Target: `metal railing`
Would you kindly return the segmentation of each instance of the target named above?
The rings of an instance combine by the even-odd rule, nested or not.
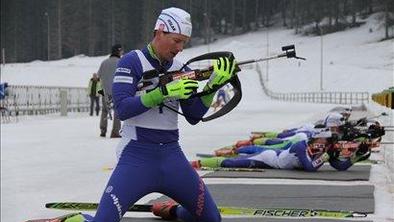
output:
[[[319,103],[340,104],[358,104],[369,103],[369,99],[370,97],[369,92],[304,92],[282,93],[274,92],[267,88],[263,76],[263,74],[258,64],[256,64],[256,70],[259,75],[260,83],[262,87],[265,94],[269,97],[273,99],[285,101],[303,102],[312,103]]]
[[[369,94],[368,92],[306,92],[304,93],[271,93],[271,97],[275,99],[286,101],[292,101],[312,103],[319,103],[342,104],[360,104],[368,102]]]
[[[61,108],[61,91],[65,91],[67,94],[67,112],[87,112],[89,109],[89,98],[87,94],[87,89],[82,87],[59,87],[37,86],[15,85],[10,85],[8,88],[8,95],[5,99],[1,100],[1,107],[6,107],[10,115],[14,116],[23,115],[39,115],[60,112]]]

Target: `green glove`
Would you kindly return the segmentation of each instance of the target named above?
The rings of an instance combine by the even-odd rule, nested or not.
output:
[[[326,152],[324,152],[321,157],[323,161],[323,162],[327,162],[330,158],[329,154]]]
[[[235,68],[236,60],[235,62],[234,58],[221,57],[213,63],[213,72],[207,84],[208,87],[212,89],[214,87],[218,85],[220,85],[229,80],[233,75]]]
[[[221,85],[232,77],[235,69],[235,66],[236,62],[233,57],[229,58],[225,57],[221,57],[213,63],[213,68],[214,70],[210,77],[208,82],[204,88],[204,91],[211,89],[215,86],[217,85]],[[201,99],[203,103],[206,107],[210,107],[211,104],[213,100],[215,93],[215,92],[212,93],[201,97]]]
[[[163,102],[164,99],[185,99],[189,98],[192,94],[198,87],[198,82],[194,80],[190,80],[187,79],[183,80],[176,80],[169,83],[162,87],[159,87],[141,96],[141,102],[142,102],[144,106],[151,108],[156,106]]]
[[[158,87],[153,90],[145,94],[141,95],[141,101],[144,106],[150,108],[154,107],[162,103],[164,99],[164,97],[159,87]]]
[[[77,222],[86,221],[85,218],[82,214],[78,214],[76,215],[65,219],[64,222]],[[49,219],[48,221],[50,221]]]
[[[179,80],[176,80],[166,84],[166,86],[162,88],[162,93],[163,91],[164,98],[179,99],[188,99],[192,94],[198,87],[198,81],[187,79],[183,79]]]

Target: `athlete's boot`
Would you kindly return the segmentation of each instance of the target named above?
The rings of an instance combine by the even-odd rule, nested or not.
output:
[[[74,216],[73,216],[62,221],[63,222],[84,222],[85,220],[84,216],[82,214],[78,214]]]
[[[78,214],[77,214],[68,218],[65,218],[65,219],[61,221],[63,222],[88,222],[93,220],[93,217],[89,215],[80,213]]]
[[[153,214],[166,220],[171,220],[176,219],[176,214],[175,212],[176,208],[178,205],[175,201],[171,200],[163,202],[157,202],[153,204],[152,209]]]
[[[195,169],[197,169],[201,168],[201,165],[200,160],[193,160],[195,161],[190,161],[191,166]]]
[[[224,157],[213,157],[209,158],[202,158],[200,161],[201,166],[204,167],[216,168],[221,167],[221,163],[227,158]]]

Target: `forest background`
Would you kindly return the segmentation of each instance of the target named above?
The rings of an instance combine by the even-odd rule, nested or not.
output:
[[[179,7],[189,12],[192,16],[193,30],[193,38],[188,47],[204,44],[208,44],[220,38],[236,35],[252,31],[276,27],[285,27],[289,29],[293,29],[296,34],[307,35],[322,35],[361,25],[358,19],[380,11],[385,30],[382,40],[393,38],[394,34],[394,5],[392,0],[214,0],[87,0],[1,0],[1,63],[27,62],[35,60],[56,60],[82,54],[89,56],[97,56],[109,54],[111,46],[116,43],[122,44],[126,52],[130,50],[143,47],[152,37],[155,20],[162,9],[169,7]]]

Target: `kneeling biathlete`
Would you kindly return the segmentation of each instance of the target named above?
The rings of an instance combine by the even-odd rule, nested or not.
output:
[[[214,93],[199,97],[190,98],[192,94],[198,87],[198,81],[181,79],[167,83],[165,86],[155,88],[145,92],[141,91],[138,87],[144,72],[155,69],[160,72],[179,70],[184,65],[173,58],[181,51],[191,35],[192,28],[189,14],[183,10],[176,8],[169,8],[162,11],[158,18],[156,23],[153,41],[141,50],[134,50],[124,55],[119,62],[114,76],[113,91],[114,107],[120,119],[124,121],[122,131],[122,140],[119,145],[117,154],[119,159],[102,196],[98,209],[93,221],[98,222],[119,222],[128,208],[145,195],[154,192],[158,192],[168,196],[177,202],[172,201],[153,204],[152,210],[154,214],[165,219],[176,219],[189,222],[217,222],[221,221],[220,213],[209,192],[207,187],[197,173],[191,166],[183,153],[179,144],[178,114],[160,105],[162,103],[175,109],[181,108],[188,122],[194,125],[198,123],[197,118],[201,118],[208,110],[212,102]],[[216,88],[230,79],[233,75],[236,63],[234,58],[220,57],[213,65],[213,72],[204,89]]]

